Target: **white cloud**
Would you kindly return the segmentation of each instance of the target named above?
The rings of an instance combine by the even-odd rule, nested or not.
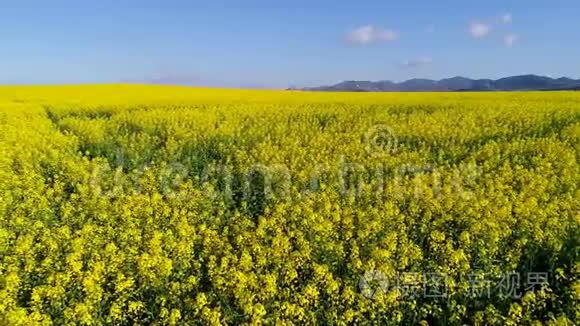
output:
[[[511,47],[518,41],[519,37],[517,34],[511,33],[504,36],[504,45],[508,47]]]
[[[418,58],[407,60],[401,63],[401,66],[411,68],[428,65],[432,63],[433,63],[433,59],[430,57],[421,57],[419,58]]]
[[[489,35],[491,31],[492,27],[490,25],[480,22],[475,21],[470,24],[469,28],[469,32],[472,37],[477,38],[483,38]]]
[[[502,14],[500,18],[501,18],[501,22],[505,24],[508,24],[512,22],[512,14],[510,13],[506,13]]]
[[[399,32],[389,29],[385,29],[378,27],[370,25],[366,25],[357,28],[351,31],[347,35],[347,40],[352,43],[357,44],[363,44],[361,45],[385,41],[393,41],[399,39]]]

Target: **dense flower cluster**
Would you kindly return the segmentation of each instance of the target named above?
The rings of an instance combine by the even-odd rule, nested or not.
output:
[[[0,89],[0,325],[67,324],[341,324],[364,323],[397,324],[571,324],[580,322],[580,187],[580,93],[413,94],[339,94],[221,90],[119,85],[70,87],[17,87]],[[523,277],[540,273],[548,278],[532,287],[517,282],[511,296],[495,288],[485,289],[486,295],[473,295],[473,275],[482,275],[495,285],[508,273]],[[415,275],[420,284],[426,275],[444,275],[445,296],[409,295],[401,287],[389,286],[402,275]]]

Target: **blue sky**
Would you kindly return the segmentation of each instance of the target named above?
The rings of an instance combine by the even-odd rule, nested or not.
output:
[[[2,0],[0,4],[0,83],[57,83],[152,82],[237,87],[281,87],[329,84],[348,79],[397,81],[416,77],[441,78],[459,75],[476,78],[496,78],[509,75],[529,73],[580,78],[580,1],[576,0],[491,0],[485,1],[433,0],[309,1],[303,0],[281,1],[189,1],[111,0],[89,1]]]

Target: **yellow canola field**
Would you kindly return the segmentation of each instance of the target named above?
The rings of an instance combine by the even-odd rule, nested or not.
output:
[[[77,86],[0,86],[0,325],[69,324],[156,324],[160,325],[221,324],[468,324],[491,325],[550,324],[570,325],[580,323],[580,189],[580,92],[478,93],[329,93],[263,90],[238,90],[136,85],[85,85]]]

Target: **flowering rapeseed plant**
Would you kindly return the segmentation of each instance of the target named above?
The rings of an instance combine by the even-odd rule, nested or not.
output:
[[[55,324],[340,324],[363,323],[408,324],[571,324],[579,322],[579,167],[580,95],[575,93],[403,94],[339,94],[198,89],[160,86],[99,85],[50,87],[0,87],[0,323],[8,325]],[[530,288],[523,283],[509,289],[520,296],[505,296],[496,288],[483,288],[474,296],[474,283],[485,281],[472,275],[484,275],[489,282],[499,283],[505,275],[526,275],[545,272],[549,279]],[[408,291],[426,281],[425,275],[443,275],[445,296],[430,296]],[[371,288],[373,279],[359,287],[361,276],[380,275],[380,288]]]

